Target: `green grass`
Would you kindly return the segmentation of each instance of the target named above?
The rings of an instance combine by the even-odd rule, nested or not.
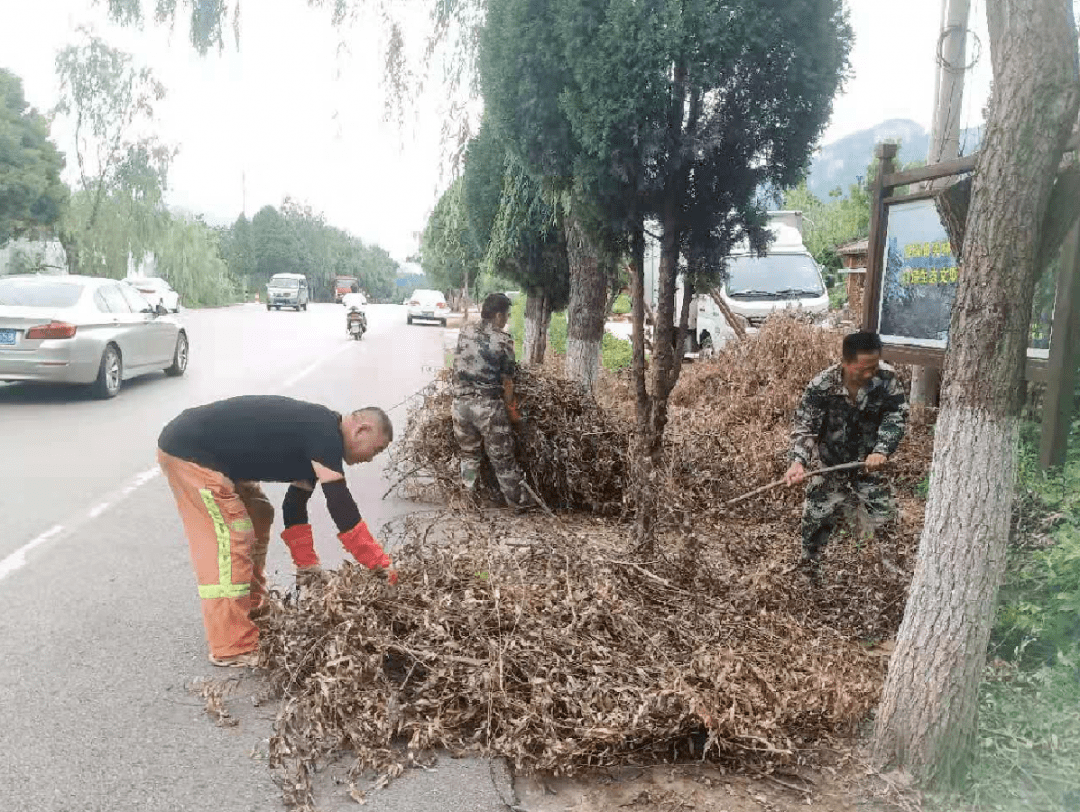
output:
[[[1018,507],[1025,517],[1024,544],[1011,546],[989,653],[991,667],[980,689],[978,734],[968,781],[962,793],[934,797],[934,806],[943,811],[968,810],[975,812],[1077,812],[1080,808],[1080,424],[1074,424],[1067,463],[1059,470],[1044,473],[1037,466],[1038,426],[1025,426],[1019,463]]]
[[[605,331],[601,346],[601,362],[605,368],[611,371],[617,371],[630,367],[632,363],[632,346],[630,341],[619,338]]]
[[[607,369],[615,371],[629,367],[632,362],[632,348],[630,342],[609,334],[605,332],[601,345],[601,363]],[[548,332],[548,352],[565,357],[567,340],[567,317],[565,311],[552,314]],[[508,327],[514,339],[516,357],[520,360],[523,356],[524,316],[524,296],[513,304]]]
[[[971,810],[975,812],[1076,812],[1080,807],[1080,649],[1058,655],[1054,662],[1029,671],[1005,668],[981,685],[979,701],[979,725],[974,759],[966,788],[961,794],[935,796],[933,806],[943,811]]]

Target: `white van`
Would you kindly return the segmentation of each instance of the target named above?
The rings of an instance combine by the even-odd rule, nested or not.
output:
[[[280,273],[271,277],[267,284],[267,297],[266,304],[267,310],[293,307],[298,311],[307,309],[310,294],[306,277],[302,274],[290,273]]]
[[[770,313],[791,307],[815,314],[828,312],[828,293],[818,266],[801,240],[801,211],[775,211],[768,213],[768,226],[775,236],[766,256],[759,257],[751,251],[746,240],[735,248],[727,262],[727,279],[718,291],[721,300],[738,317],[744,319],[751,329],[761,325]],[[687,352],[721,346],[736,334],[709,292],[695,294],[690,310]],[[647,236],[644,267],[650,306],[657,298],[660,245],[656,239]],[[680,311],[683,287],[680,273],[676,295],[676,317]],[[658,231],[658,224],[653,223],[647,231]]]
[[[823,314],[829,310],[828,292],[818,265],[802,241],[801,225],[802,213],[798,211],[769,211],[769,228],[775,237],[765,256],[756,256],[744,241],[728,258],[726,280],[720,289],[721,298],[734,313],[745,318],[752,327],[760,326],[771,313],[787,308],[798,308],[809,314]]]

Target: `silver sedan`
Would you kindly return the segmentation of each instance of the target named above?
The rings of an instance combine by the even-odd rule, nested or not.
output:
[[[122,381],[144,374],[163,370],[169,376],[183,376],[188,362],[188,336],[179,321],[160,307],[156,308],[132,286],[114,280],[73,275],[35,276],[0,276],[0,380],[90,384],[98,397],[111,398],[118,394]]]

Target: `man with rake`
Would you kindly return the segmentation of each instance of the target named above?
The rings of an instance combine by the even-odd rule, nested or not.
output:
[[[909,408],[901,382],[893,368],[881,361],[882,342],[877,333],[861,331],[847,335],[843,341],[842,360],[817,375],[807,387],[795,415],[789,458],[792,462],[782,481],[789,486],[804,483],[808,469],[816,455],[823,468],[862,461],[862,466],[849,471],[811,477],[807,486],[802,519],[802,563],[814,581],[820,577],[821,558],[841,511],[855,506],[862,526],[868,523],[871,530],[880,528],[893,514],[893,497],[888,483],[879,473],[904,436]]]

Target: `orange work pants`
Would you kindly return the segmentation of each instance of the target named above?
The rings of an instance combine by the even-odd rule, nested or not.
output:
[[[158,460],[176,500],[188,540],[198,585],[206,634],[212,656],[221,658],[256,650],[258,643],[258,630],[250,616],[266,599],[265,560],[275,511],[258,483],[233,481],[221,473],[167,454],[159,449]]]

